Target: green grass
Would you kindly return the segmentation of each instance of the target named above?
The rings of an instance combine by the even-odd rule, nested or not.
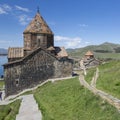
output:
[[[120,53],[95,53],[95,57],[101,59],[109,59],[120,60]]]
[[[95,68],[91,68],[87,70],[87,76],[86,74],[85,79],[90,85],[90,83],[92,79],[95,74],[96,70],[96,66]]]
[[[120,98],[120,61],[113,61],[109,62],[105,64],[100,66],[99,69],[100,73],[99,71],[99,77],[97,81],[97,88],[98,88],[108,93],[109,93],[114,96]]]
[[[38,103],[43,115],[43,120],[120,120],[120,115],[116,109],[110,105],[105,102],[102,101],[99,97],[95,96],[89,91],[81,86],[79,81],[77,76],[77,78],[69,79],[70,80],[58,81],[53,83],[49,82],[42,86],[37,89],[34,93],[35,98]]]
[[[19,108],[21,101],[22,100],[16,100],[16,101],[8,105],[0,105],[0,120],[15,120],[16,118],[16,114],[17,116]]]
[[[0,89],[2,89],[4,85],[4,80],[0,80]]]

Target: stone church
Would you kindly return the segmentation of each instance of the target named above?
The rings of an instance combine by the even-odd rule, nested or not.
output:
[[[41,83],[50,78],[56,78],[70,76],[72,72],[72,66],[73,62],[72,60],[68,58],[68,55],[64,47],[55,47],[54,44],[54,34],[38,11],[33,19],[27,27],[23,33],[24,38],[24,47],[20,47],[10,48],[8,50],[8,63],[4,64],[4,72],[5,86],[5,90],[6,96],[7,96],[18,93],[23,90],[29,88],[33,87],[40,83]]]

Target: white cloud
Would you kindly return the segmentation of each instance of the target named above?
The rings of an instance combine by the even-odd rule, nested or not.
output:
[[[88,25],[86,24],[78,24],[78,26],[83,27],[88,27]]]
[[[15,4],[15,8],[18,10],[25,12],[29,12],[30,10],[28,8],[24,8],[20,6],[16,5]]]
[[[61,42],[63,46],[65,46],[67,48],[79,48],[81,45],[81,40],[83,40],[79,37],[73,37],[75,38],[61,36],[55,36],[55,41],[57,42]]]
[[[19,22],[21,25],[25,25],[29,23],[31,19],[28,15],[24,14],[20,14],[22,13],[20,12],[21,13],[17,15],[16,13],[16,15],[19,20]],[[20,6],[16,5],[15,4],[15,9],[19,11],[26,12],[27,12],[31,11],[27,8],[24,8]]]
[[[1,5],[3,6],[4,10],[9,11],[13,10],[12,9],[12,7],[6,4]]]
[[[67,37],[59,36],[55,36],[55,40],[58,41],[71,40],[71,38]]]
[[[7,13],[4,9],[0,7],[0,14],[6,14]]]
[[[9,14],[13,17],[17,17],[18,20],[21,25],[25,25],[29,23],[27,22],[30,22],[31,18],[27,15],[22,12],[29,12],[31,11],[27,8],[24,8],[20,6],[16,5],[15,6],[11,6],[7,4],[0,4],[0,15],[3,14]]]
[[[0,3],[0,14],[6,14],[13,9],[12,8],[11,6],[10,8],[10,6],[6,4],[2,4],[2,6]]]
[[[19,18],[19,21],[21,25],[25,25],[29,23],[31,19],[31,18],[24,14],[22,15],[21,15],[17,18]]]
[[[65,47],[70,48],[77,48],[81,46],[80,44],[81,42],[81,38],[77,37],[75,38],[71,39],[73,40],[68,41],[66,45],[68,45]]]
[[[85,44],[90,44],[90,42],[86,41]]]

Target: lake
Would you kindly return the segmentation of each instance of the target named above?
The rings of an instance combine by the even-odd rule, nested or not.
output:
[[[0,76],[4,74],[3,66],[2,65],[6,63],[7,63],[8,59],[7,61],[7,56],[0,56]]]

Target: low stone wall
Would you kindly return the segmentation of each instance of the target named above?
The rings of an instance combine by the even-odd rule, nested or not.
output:
[[[2,95],[3,100],[1,102],[0,100],[0,105],[6,105],[11,103],[18,99],[22,99],[21,95],[26,92],[34,90],[43,85],[50,81],[50,82],[55,83],[53,82],[65,80],[73,78],[72,76],[68,76],[70,77],[58,78],[49,79],[45,81],[40,84],[36,85],[35,87],[26,89],[18,93],[19,94],[11,95],[9,96],[4,98],[4,90],[3,93],[3,97]]]

